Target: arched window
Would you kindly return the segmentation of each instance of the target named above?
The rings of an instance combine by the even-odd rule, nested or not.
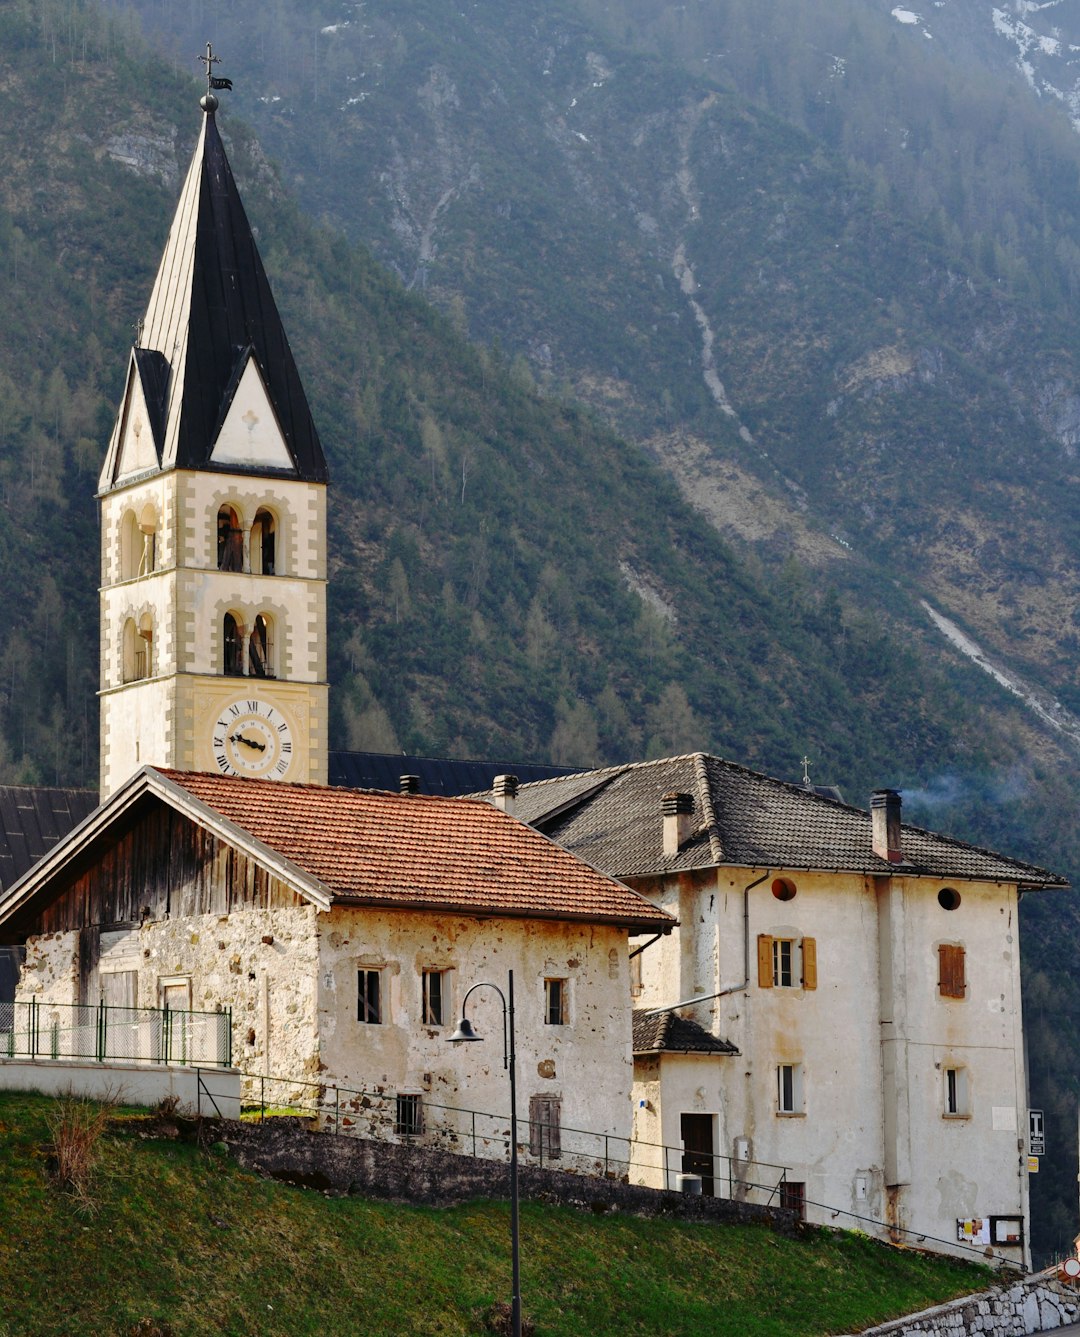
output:
[[[124,513],[121,521],[120,544],[120,581],[132,579],[140,574],[140,564],[143,542],[137,519],[133,511],[129,510]]]
[[[223,505],[219,508],[217,524],[217,564],[220,571],[243,571],[243,533],[237,513],[231,506]]]
[[[153,669],[152,658],[152,647],[153,639],[152,622],[149,614],[143,614],[138,623],[132,618],[128,618],[124,624],[122,640],[122,680],[126,683],[137,681],[152,676]]]
[[[243,675],[243,638],[240,626],[232,614],[226,613],[223,620],[223,671],[225,675],[238,676]]]
[[[136,666],[136,646],[137,636],[135,623],[133,619],[129,618],[124,622],[122,641],[122,679],[125,683],[135,681],[137,677]]]
[[[143,509],[138,523],[139,533],[140,551],[137,575],[142,576],[152,574],[156,568],[156,545],[157,515],[152,505],[147,504]]]
[[[152,622],[149,614],[144,614],[140,620],[138,628],[138,640],[136,646],[136,678],[150,678],[153,674],[153,637]]]
[[[251,677],[275,677],[273,665],[273,622],[267,615],[259,614],[255,620],[249,642],[248,672]]]
[[[252,572],[256,574],[274,575],[276,571],[276,521],[274,515],[265,508],[260,508],[257,512],[252,526],[250,542],[250,559]]]

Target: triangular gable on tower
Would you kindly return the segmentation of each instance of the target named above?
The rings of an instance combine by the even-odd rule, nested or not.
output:
[[[225,398],[224,419],[216,436],[210,458],[212,464],[267,470],[286,470],[293,471],[294,467],[264,381],[252,352],[249,347],[242,355]]]
[[[128,381],[125,404],[101,477],[102,491],[114,486],[118,479],[147,467],[288,473],[305,481],[326,482],[325,460],[302,385],[215,121],[216,99],[205,111],[202,130],[184,185],[150,299]],[[155,427],[152,401],[159,386],[163,391],[154,462],[137,426],[143,411],[151,428]],[[253,429],[246,413],[258,418],[258,441]]]
[[[165,396],[168,388],[169,368],[165,358],[157,350],[134,348],[132,352],[122,405],[110,441],[101,476],[102,488],[160,467]]]

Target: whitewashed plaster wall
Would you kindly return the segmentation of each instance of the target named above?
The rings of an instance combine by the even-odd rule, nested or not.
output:
[[[727,1196],[729,1138],[725,1125],[725,1088],[730,1084],[729,1066],[741,1064],[741,1057],[729,1055],[668,1053],[661,1057],[651,1056],[635,1061],[632,1098],[635,1148],[632,1181],[649,1187],[675,1189],[677,1175],[683,1168],[679,1151],[682,1136],[681,1117],[683,1113],[706,1115],[712,1120],[713,1145],[718,1159],[713,1162],[713,1174],[726,1182],[717,1190]]]
[[[807,1199],[862,1217],[886,1220],[951,1242],[959,1218],[1027,1213],[1027,1179],[1017,1140],[1026,1118],[1015,887],[959,882],[960,907],[946,912],[937,900],[943,881],[897,877],[889,879],[775,869],[748,893],[748,943],[744,922],[744,890],[763,870],[718,870],[706,881],[685,875],[634,884],[680,920],[680,929],[643,953],[640,1008],[669,1005],[698,994],[735,991],[679,1011],[739,1048],[742,1057],[716,1067],[725,1155],[740,1150],[756,1160],[790,1167],[790,1179],[805,1183]],[[758,987],[757,935],[816,940],[817,989]],[[964,945],[968,988],[964,1000],[939,997],[937,948],[943,941]],[[944,1067],[965,1065],[970,1076],[970,1118],[944,1117]],[[787,1116],[777,1110],[777,1065],[799,1065],[804,1109]],[[693,1096],[666,1058],[660,1101],[665,1129],[678,1122],[678,1102]],[[779,901],[770,890],[777,876],[788,876],[796,887],[795,899]],[[809,1207],[810,1220],[832,1221],[831,1212]],[[892,1174],[903,1186],[897,1195],[885,1192]]]
[[[321,922],[319,1010],[322,1061],[328,1074],[346,1085],[422,1094],[435,1103],[501,1114],[509,1110],[508,1078],[503,1066],[502,1007],[493,989],[477,990],[469,999],[468,1014],[484,1043],[452,1045],[447,1041],[456,1026],[465,992],[476,982],[490,981],[506,992],[508,969],[514,969],[519,1118],[527,1118],[531,1096],[560,1098],[562,1126],[630,1138],[632,1067],[626,932],[615,928],[534,920],[481,920],[460,916],[337,908]],[[357,1022],[357,973],[361,968],[382,970],[385,1018],[381,1026]],[[422,973],[425,969],[447,971],[446,1004],[442,1026],[422,1025]],[[562,1026],[544,1024],[544,978],[565,979],[568,992],[568,1021]],[[563,1150],[570,1153],[571,1137],[563,1133]]]

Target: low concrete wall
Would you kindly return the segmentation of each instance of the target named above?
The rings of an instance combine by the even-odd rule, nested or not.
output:
[[[219,1133],[243,1168],[290,1183],[339,1194],[352,1192],[384,1199],[446,1207],[474,1199],[499,1199],[509,1197],[509,1164],[452,1153],[421,1145],[392,1144],[310,1130],[309,1120],[275,1116],[262,1123],[222,1124]],[[611,1211],[705,1221],[765,1224],[784,1234],[796,1234],[801,1227],[791,1211],[709,1197],[700,1197],[624,1183],[620,1181],[531,1166],[519,1166],[519,1187],[522,1198],[573,1207],[599,1214]]]
[[[65,1061],[35,1061],[19,1059],[0,1059],[0,1090],[37,1092],[53,1096],[69,1095],[153,1108],[174,1096],[178,1101],[178,1110],[184,1114],[240,1119],[240,1074],[236,1069],[206,1068],[152,1064],[84,1063]]]
[[[1002,1283],[999,1287],[959,1299],[864,1331],[860,1337],[959,1337],[968,1333],[990,1337],[1019,1337],[1053,1330],[1076,1321],[1080,1308],[1080,1300],[1076,1288],[1057,1281],[1056,1268],[1022,1280]]]

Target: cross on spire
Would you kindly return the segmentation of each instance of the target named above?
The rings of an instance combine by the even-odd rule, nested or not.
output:
[[[810,759],[805,754],[802,760],[803,772],[803,785],[808,788],[809,788],[811,784],[809,774]]]
[[[212,44],[208,41],[206,47],[206,54],[197,58],[205,65],[207,82],[207,98],[212,97],[215,90],[223,90],[232,91],[232,81],[227,78],[214,76],[212,72],[214,65],[221,63],[221,58],[213,53]]]

